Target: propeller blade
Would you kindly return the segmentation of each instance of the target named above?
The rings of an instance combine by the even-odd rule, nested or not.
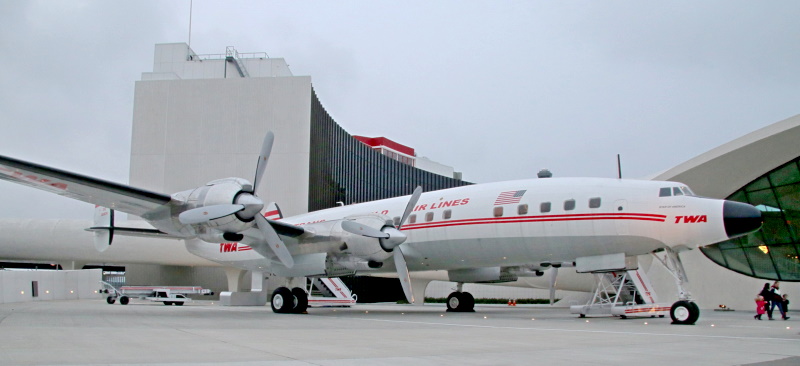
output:
[[[422,193],[422,186],[417,186],[413,192],[410,198],[406,208],[403,215],[397,228],[399,230],[402,225],[404,224],[416,205]]]
[[[386,239],[390,237],[390,235],[381,231],[358,223],[354,221],[342,221],[341,225],[344,230],[353,234],[367,237],[376,238]]]
[[[278,258],[281,263],[288,268],[292,268],[294,265],[294,261],[292,256],[285,244],[280,238],[274,228],[269,224],[268,220],[261,215],[255,215],[255,221],[256,227],[260,230],[264,237],[265,243]],[[268,256],[263,244],[251,245],[253,249],[264,257]]]
[[[400,280],[406,298],[410,304],[414,304],[415,302],[411,288],[410,281],[410,277],[406,262],[400,247],[394,248],[393,255],[394,261],[397,271],[398,277]]]
[[[259,184],[261,183],[271,152],[274,140],[274,134],[270,131],[268,131],[263,141],[262,146],[257,165],[256,173],[253,184],[253,188],[254,192],[258,191]]]
[[[181,223],[189,225],[202,223],[239,212],[246,207],[242,205],[232,204],[228,204],[224,205],[217,205],[194,208],[180,213],[178,218]]]
[[[555,300],[555,293],[556,289],[555,288],[558,271],[558,267],[553,267],[551,272],[551,276],[549,285],[550,305],[553,305]]]

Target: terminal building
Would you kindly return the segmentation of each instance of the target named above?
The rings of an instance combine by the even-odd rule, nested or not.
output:
[[[267,130],[275,133],[275,142],[259,197],[278,203],[284,215],[289,216],[331,207],[409,194],[419,184],[427,191],[469,184],[453,168],[416,155],[416,150],[385,137],[366,137],[349,134],[326,111],[315,92],[310,76],[293,76],[285,60],[262,53],[239,53],[230,46],[224,54],[198,55],[184,43],[156,44],[153,72],[144,72],[135,87],[131,152],[130,185],[160,192],[179,192],[226,176],[252,179],[262,139]],[[800,138],[800,115],[753,132],[651,178],[659,180],[672,180],[686,183],[699,195],[748,202],[762,209],[765,219],[764,229],[746,237],[681,254],[690,280],[689,289],[701,306],[712,307],[718,304],[752,309],[753,298],[767,280],[800,281],[798,250],[800,231],[798,189],[800,185],[800,150],[795,142]],[[201,285],[222,292],[230,287],[232,276],[244,280],[235,282],[242,290],[249,285],[244,272],[217,267],[152,264],[124,263],[128,284]],[[654,286],[666,302],[676,296],[673,277],[654,264],[649,271]],[[590,291],[591,275],[577,275],[572,272],[558,282],[574,290]],[[365,285],[361,292],[390,292],[374,300],[403,298],[400,287]],[[484,285],[485,292],[469,287],[476,296],[499,297],[517,290]],[[442,283],[429,287],[426,296],[442,297],[453,285]],[[507,297],[547,297],[547,290],[530,290]],[[784,293],[800,294],[800,284],[784,284]],[[546,288],[547,279],[517,284]],[[576,286],[569,286],[572,277],[576,279]],[[397,279],[378,279],[373,281],[393,281]]]

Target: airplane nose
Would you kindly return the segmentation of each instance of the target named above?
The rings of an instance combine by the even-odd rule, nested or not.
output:
[[[761,211],[751,205],[739,202],[725,200],[723,208],[723,219],[726,233],[729,238],[735,238],[758,230],[762,224],[762,216]]]

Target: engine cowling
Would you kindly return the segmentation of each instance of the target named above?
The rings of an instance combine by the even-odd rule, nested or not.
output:
[[[347,217],[334,227],[334,235],[339,236],[345,244],[347,253],[356,257],[362,258],[369,261],[382,262],[391,257],[391,253],[382,247],[381,243],[382,239],[356,234],[348,231],[342,228],[342,222],[347,221],[352,221],[364,226],[381,231],[389,230],[393,230],[397,231],[391,223],[391,219],[382,215],[373,214],[373,215],[352,216]]]
[[[243,209],[237,212],[196,224],[196,230],[198,235],[202,240],[210,242],[222,242],[230,240],[223,237],[239,233],[252,227],[254,222],[254,216],[259,214],[263,206],[263,202],[252,194],[253,185],[248,181],[240,178],[227,178],[212,181],[203,186],[189,192],[187,202],[186,210],[199,209],[205,207],[211,208],[233,205],[243,205]]]

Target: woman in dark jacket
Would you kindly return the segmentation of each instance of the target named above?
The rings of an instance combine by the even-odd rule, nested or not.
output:
[[[768,317],[771,321],[773,319],[772,314],[773,316],[772,306],[770,306],[772,300],[774,295],[771,290],[770,288],[770,284],[769,283],[765,283],[765,284],[759,295],[762,296],[767,303],[766,309]]]

